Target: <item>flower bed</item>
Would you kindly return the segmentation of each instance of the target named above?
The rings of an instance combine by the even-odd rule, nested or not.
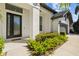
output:
[[[41,33],[43,34],[39,34],[36,36],[36,40],[30,39],[27,41],[28,46],[31,51],[32,51],[32,55],[45,55],[50,53],[50,51],[54,50],[54,49],[62,44],[67,41],[67,39],[66,35],[59,35],[55,33]]]

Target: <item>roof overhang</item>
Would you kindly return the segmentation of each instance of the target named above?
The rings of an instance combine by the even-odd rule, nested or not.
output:
[[[62,18],[60,17],[65,17],[66,16],[68,12],[64,11],[60,12],[59,12],[53,15],[51,19],[54,20],[52,19]]]
[[[40,6],[46,9],[55,14],[56,12],[57,14],[57,12],[48,6],[44,3],[40,3]]]
[[[56,15],[58,16],[54,16],[51,18],[52,20],[57,19],[63,17],[63,15]]]
[[[59,21],[60,26],[67,26],[69,25],[65,22],[60,21],[60,23]]]

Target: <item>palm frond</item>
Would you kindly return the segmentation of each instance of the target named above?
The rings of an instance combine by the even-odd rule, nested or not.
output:
[[[70,5],[70,3],[59,3],[60,7],[60,9],[67,10]]]

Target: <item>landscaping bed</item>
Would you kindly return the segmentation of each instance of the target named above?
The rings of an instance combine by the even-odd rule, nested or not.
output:
[[[0,38],[0,55],[1,57],[4,53],[3,52],[4,44],[4,40],[1,36]]]
[[[64,34],[65,35],[60,35],[56,33],[42,33],[37,35],[35,40],[31,39],[30,39],[27,41],[28,47],[32,52],[32,55],[39,55],[37,56],[44,55],[48,55],[52,53],[55,49],[61,45],[66,42],[68,37]]]

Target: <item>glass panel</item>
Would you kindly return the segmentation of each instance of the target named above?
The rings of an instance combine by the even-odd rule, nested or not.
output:
[[[14,35],[16,35],[20,34],[20,17],[18,16],[14,16]]]
[[[40,31],[42,31],[42,16],[40,16]]]
[[[8,37],[10,34],[10,15],[8,13]]]

